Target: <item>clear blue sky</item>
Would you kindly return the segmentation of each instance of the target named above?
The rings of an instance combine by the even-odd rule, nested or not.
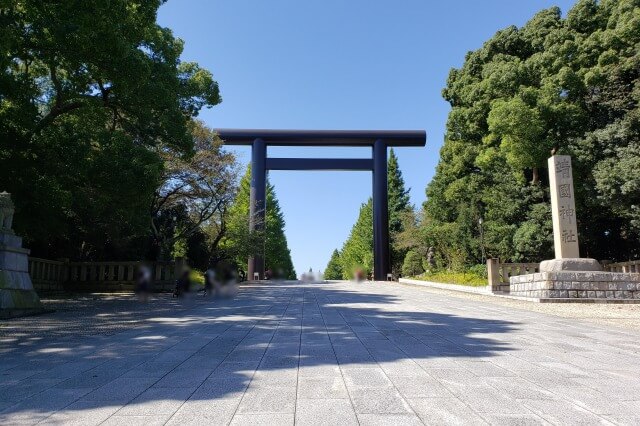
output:
[[[434,173],[443,139],[449,106],[440,96],[450,68],[461,66],[467,51],[477,49],[498,30],[513,24],[520,26],[541,9],[557,5],[566,13],[574,0],[459,0],[439,1],[413,0],[269,0],[172,0],[161,7],[158,20],[185,41],[184,60],[195,61],[213,73],[221,88],[224,103],[201,113],[201,118],[213,128],[361,129],[425,129],[428,135],[426,148],[403,148],[396,151],[407,186],[411,188],[411,200],[417,207],[425,200],[424,190]],[[269,173],[286,219],[286,233],[298,275],[309,269],[324,269],[333,249],[342,247],[357,216],[359,207],[371,194],[371,175],[365,172],[277,172]],[[269,155],[288,156],[361,157],[370,156],[369,150],[353,149],[274,148],[269,148]],[[243,164],[250,160],[248,147],[234,148]]]

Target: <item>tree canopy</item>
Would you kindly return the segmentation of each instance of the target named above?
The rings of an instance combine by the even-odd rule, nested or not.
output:
[[[426,189],[427,200],[423,207],[423,225],[429,235],[446,238],[431,238],[438,251],[438,258],[447,266],[476,263],[481,261],[479,218],[484,218],[484,244],[489,255],[511,261],[538,261],[552,256],[552,232],[546,160],[553,153],[570,154],[573,159],[578,222],[582,255],[605,259],[620,260],[639,255],[640,206],[640,79],[640,30],[639,26],[640,4],[637,0],[579,0],[563,19],[558,8],[542,10],[521,28],[512,26],[498,32],[479,49],[468,53],[462,68],[451,70],[443,96],[451,105],[446,134],[435,176]]]
[[[388,165],[388,202],[389,222],[391,265],[391,270],[397,277],[401,270],[403,260],[406,254],[407,250],[398,243],[399,234],[403,232],[404,228],[404,218],[408,212],[412,212],[413,208],[410,203],[409,189],[406,188],[402,172],[399,167],[398,160],[392,147],[389,152]]]
[[[99,1],[70,0],[62,2],[18,0],[0,4],[0,180],[4,189],[12,193],[16,204],[16,228],[37,255],[107,259],[127,252],[124,247],[149,234],[149,209],[164,172],[163,152],[173,151],[180,156],[194,154],[194,144],[189,123],[202,108],[218,104],[221,100],[218,87],[211,74],[194,63],[180,61],[184,43],[155,21],[161,0],[133,2],[127,0]]]
[[[340,261],[340,253],[336,248],[333,252],[324,272],[324,278],[328,280],[343,280],[342,267]]]
[[[398,160],[393,149],[390,149],[387,167],[389,226],[392,271],[398,276],[401,272],[403,260],[409,247],[400,243],[400,236],[405,231],[406,216],[412,214],[413,209],[409,201],[409,190],[405,188],[405,182],[398,164]],[[366,274],[373,273],[373,220],[372,201],[370,197],[367,202],[361,206],[358,218],[352,229],[350,234],[339,253],[334,252],[331,261],[337,253],[339,259],[340,273],[343,279],[352,279],[354,269],[362,269]]]
[[[351,279],[355,270],[359,269],[363,270],[366,274],[373,271],[373,221],[372,200],[370,197],[367,202],[362,204],[360,208],[358,217],[351,230],[349,237],[345,242],[340,253],[340,262],[343,279]]]
[[[279,205],[274,186],[267,180],[265,224],[263,233],[257,232],[249,232],[250,196],[251,166],[249,165],[245,174],[240,181],[238,193],[228,211],[226,235],[221,242],[221,246],[228,256],[234,259],[240,268],[245,268],[249,255],[262,255],[265,260],[265,269],[270,269],[276,274],[280,274],[288,279],[296,279],[296,273],[291,258],[286,237],[284,232],[285,226],[284,217]]]

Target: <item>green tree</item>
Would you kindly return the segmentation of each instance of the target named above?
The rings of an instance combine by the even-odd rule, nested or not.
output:
[[[16,230],[26,238],[26,242],[37,255],[105,259],[121,256],[135,240],[149,235],[148,212],[156,189],[160,183],[164,163],[157,150],[169,149],[189,155],[194,149],[188,123],[201,109],[221,102],[218,87],[211,74],[194,63],[180,61],[184,43],[173,36],[170,30],[157,25],[155,16],[162,0],[133,3],[127,0],[99,1],[70,0],[62,2],[17,0],[0,3],[0,182],[14,197],[16,205]]]
[[[640,138],[639,116],[640,70],[638,17],[640,6],[637,0],[579,0],[563,19],[558,7],[541,11],[521,28],[512,26],[498,32],[479,49],[468,53],[462,68],[451,70],[443,95],[451,105],[446,134],[435,176],[428,186],[422,216],[423,235],[432,241],[443,267],[456,267],[479,263],[481,252],[478,219],[484,218],[484,243],[488,255],[506,260],[539,261],[551,255],[552,245],[546,158],[556,152],[572,155],[581,251],[583,255],[606,259],[623,259],[640,256],[639,166]]]
[[[328,263],[324,272],[324,278],[328,280],[339,280],[343,279],[343,275],[340,260],[340,252],[336,249],[335,249]]]
[[[221,249],[241,267],[245,266],[249,256],[256,255],[264,256],[266,269],[270,269],[276,273],[281,270],[283,275],[289,279],[296,279],[296,273],[291,259],[290,252],[284,231],[285,227],[285,221],[277,199],[273,185],[267,180],[267,194],[264,232],[249,232],[251,166],[248,166],[247,170],[240,182],[237,194],[232,204],[229,208],[226,220],[226,233],[220,244]]]
[[[159,253],[165,253],[178,242],[184,246],[187,239],[197,232],[202,230],[209,238],[210,252],[215,251],[225,231],[225,213],[237,191],[237,167],[235,156],[222,148],[222,141],[205,124],[198,120],[193,120],[188,125],[193,138],[194,154],[186,155],[171,149],[158,150],[158,154],[164,164],[161,176],[161,183],[154,193],[150,218],[153,241],[160,248]],[[172,211],[181,206],[187,219],[176,224],[176,216],[161,214],[165,211]]]
[[[349,237],[344,244],[340,256],[340,263],[342,270],[342,275],[344,279],[349,279],[353,278],[353,272],[357,269],[362,269],[365,274],[369,274],[373,272],[373,227],[372,204],[372,200],[370,197],[367,202],[361,205],[358,217],[350,233]]]
[[[396,275],[401,271],[402,262],[406,254],[406,249],[399,244],[399,235],[404,231],[404,223],[403,219],[408,212],[412,211],[412,207],[410,204],[409,189],[405,189],[405,183],[400,169],[398,164],[398,160],[393,149],[391,147],[388,162],[388,200],[391,265],[392,272]]]
[[[410,250],[405,257],[402,267],[402,272],[404,276],[408,277],[412,277],[420,274],[424,272],[423,265],[423,259],[421,255],[415,251]]]
[[[391,264],[392,270],[397,276],[400,272],[405,254],[409,248],[402,240],[406,220],[413,215],[413,209],[409,202],[409,190],[405,188],[405,183],[394,151],[392,148],[389,154],[387,179],[388,189],[389,232],[390,236]],[[341,252],[340,261],[342,269],[341,274],[346,279],[351,279],[354,269],[360,268],[366,273],[373,273],[373,223],[372,198],[366,203],[361,206],[359,217],[353,227],[350,235],[345,243]]]

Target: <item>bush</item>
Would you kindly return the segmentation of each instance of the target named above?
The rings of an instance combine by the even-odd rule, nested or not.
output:
[[[403,276],[415,276],[420,274],[424,272],[422,261],[422,257],[416,251],[410,250],[405,257],[403,264],[402,269]]]
[[[481,277],[485,279],[487,278],[487,269],[486,264],[477,264],[479,265],[474,265],[468,268],[469,275],[470,274],[475,275],[479,277]]]
[[[480,287],[488,285],[487,279],[474,272],[467,271],[466,272],[444,271],[438,271],[431,273],[425,273],[416,278],[421,280],[445,284],[461,285],[475,287]]]

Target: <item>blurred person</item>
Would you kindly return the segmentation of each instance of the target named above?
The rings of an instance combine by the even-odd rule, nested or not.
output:
[[[211,268],[208,268],[204,275],[204,297],[210,297],[215,295],[217,289],[215,285],[216,277],[215,270]]]
[[[147,302],[149,298],[151,290],[151,271],[149,267],[143,264],[138,266],[136,273],[136,284],[135,291],[138,297],[141,302]]]
[[[182,298],[189,293],[191,285],[190,274],[190,269],[185,269],[182,273],[180,277],[176,282],[176,287],[174,293],[174,297]]]

